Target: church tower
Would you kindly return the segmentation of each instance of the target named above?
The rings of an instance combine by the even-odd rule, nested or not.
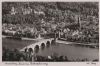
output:
[[[78,16],[78,29],[81,30],[81,25],[80,16]]]

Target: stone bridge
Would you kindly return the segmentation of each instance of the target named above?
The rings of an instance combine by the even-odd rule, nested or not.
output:
[[[37,41],[39,42],[37,42],[25,47],[19,51],[25,51],[26,47],[28,49],[31,49],[33,51],[38,50],[43,48],[48,47],[52,44],[54,44],[55,40],[54,42],[54,38],[49,38],[51,39],[42,39]]]

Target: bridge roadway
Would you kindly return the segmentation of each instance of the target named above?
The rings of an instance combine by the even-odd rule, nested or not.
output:
[[[49,46],[54,43],[54,38],[49,38],[51,39],[38,39],[37,38],[38,42],[32,44],[21,49],[20,51],[25,51],[26,47],[27,49],[32,48],[33,50],[34,51],[37,46],[39,49],[46,46]]]

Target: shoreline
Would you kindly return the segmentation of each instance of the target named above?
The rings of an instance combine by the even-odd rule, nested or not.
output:
[[[58,43],[68,44],[79,45],[83,45],[92,46],[96,46],[98,44],[96,43],[82,43],[72,42],[68,42],[60,40],[55,41]]]
[[[60,38],[64,40],[57,40],[57,42],[61,43],[61,42],[65,44],[66,44],[66,42],[68,42],[68,43],[73,44],[74,43],[74,44],[87,45],[99,45],[99,43],[95,43],[85,42],[75,42],[66,41],[64,38]]]
[[[89,45],[87,46],[91,45],[90,46],[94,45],[98,45],[100,43],[83,43],[73,42],[68,41],[60,40],[56,40],[57,43],[69,44],[73,44],[74,43],[75,46],[75,44],[84,45]],[[31,38],[22,37],[21,40],[36,40],[37,41],[45,39],[43,38],[41,38],[37,39],[39,38],[35,39]],[[2,38],[12,37],[13,36],[8,36],[2,35]]]
[[[39,38],[35,39],[31,38],[21,37],[21,40],[42,40],[44,38],[37,39]],[[2,35],[2,38],[12,37],[13,36],[8,36]]]

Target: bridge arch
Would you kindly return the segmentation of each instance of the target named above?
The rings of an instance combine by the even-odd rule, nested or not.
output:
[[[39,51],[39,45],[35,45],[34,49],[35,53],[38,53]]]
[[[55,40],[51,40],[51,45],[54,45],[55,44]]]
[[[30,49],[29,47],[28,52],[33,53],[33,49],[31,47]]]
[[[45,48],[45,43],[41,43],[41,47],[40,45],[41,49],[43,49]]]
[[[51,44],[49,40],[48,42],[47,40],[46,47],[50,47],[50,43]]]

